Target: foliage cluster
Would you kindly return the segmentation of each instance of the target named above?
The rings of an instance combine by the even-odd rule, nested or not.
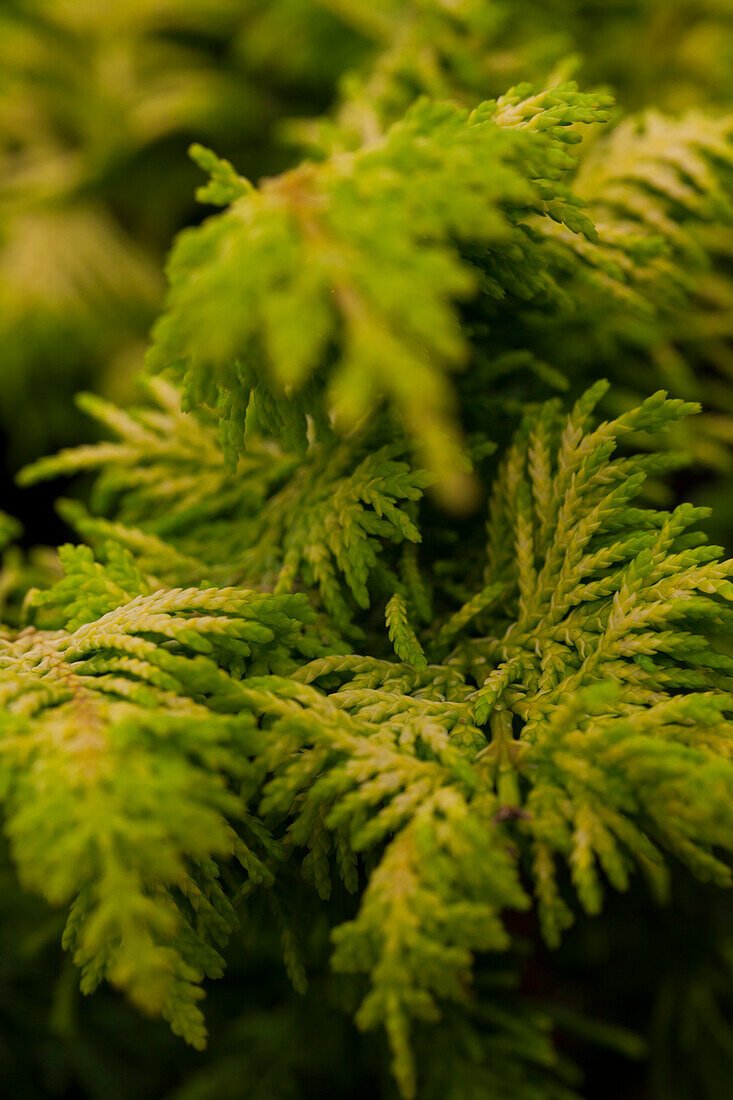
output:
[[[88,393],[78,403],[109,438],[35,460],[20,473],[21,484],[80,476],[82,491],[58,507],[81,543],[25,557],[15,521],[0,513],[0,784],[10,861],[21,887],[66,910],[62,939],[89,994],[106,981],[197,1049],[207,1042],[201,996],[243,944],[280,940],[282,963],[298,996],[354,1013],[361,1030],[384,1029],[391,1055],[374,1046],[373,1086],[389,1096],[388,1062],[400,1096],[571,1100],[579,1084],[550,1036],[563,1012],[526,995],[522,927],[555,953],[578,913],[599,920],[608,890],[633,893],[640,876],[661,903],[676,879],[729,886],[733,825],[732,564],[702,529],[709,511],[670,499],[670,478],[691,456],[722,472],[730,466],[729,372],[732,121],[712,111],[622,116],[606,90],[583,91],[563,73],[484,98],[515,66],[542,77],[561,49],[547,29],[567,6],[434,0],[323,3],[323,32],[364,60],[326,119],[288,131],[309,146],[310,159],[255,184],[201,144],[190,151],[209,178],[197,197],[220,210],[179,234],[168,262],[168,295],[151,339],[141,405],[125,407]],[[99,178],[111,179],[122,117],[131,157],[231,102],[240,75],[209,71],[188,41],[203,17],[197,4],[139,2],[114,18],[97,5],[12,4],[6,19],[40,54],[60,35],[103,47],[98,74],[114,84],[104,128],[79,110],[74,74],[52,98],[54,134],[68,136],[68,119],[85,135],[60,155],[53,218],[86,191],[89,149]],[[253,1034],[245,1033],[178,1092],[179,1097],[257,1096]],[[314,5],[293,0],[268,7],[215,3],[205,17],[214,39],[256,48],[258,27],[304,17]],[[33,157],[16,135],[9,142],[12,232],[37,218]],[[294,1054],[273,1068],[269,1096],[301,1095],[309,1076]],[[314,31],[283,80],[308,78],[326,47]],[[305,1009],[277,1024],[295,1047],[308,1035]],[[572,4],[571,35],[598,7]],[[638,1054],[630,1036],[598,1028],[608,1041]],[[112,280],[124,275],[121,253],[105,253]],[[624,12],[609,17],[609,42],[625,28]],[[39,306],[18,289],[18,306],[37,319]],[[517,39],[521,14],[538,22]],[[724,4],[700,27],[727,17]],[[642,6],[654,26],[660,5]],[[170,62],[181,84],[163,78]]]

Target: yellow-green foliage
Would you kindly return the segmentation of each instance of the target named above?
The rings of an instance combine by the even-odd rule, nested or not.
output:
[[[61,549],[65,578],[30,602],[35,616],[57,629],[28,629],[0,642],[0,669],[2,788],[9,837],[22,881],[54,903],[72,904],[63,942],[82,969],[82,990],[90,993],[105,977],[125,990],[145,1011],[162,1013],[188,1042],[202,1046],[205,1034],[196,985],[204,975],[217,976],[224,965],[218,951],[238,921],[220,880],[219,861],[237,861],[252,882],[271,877],[247,842],[247,809],[235,789],[259,740],[253,717],[236,705],[237,683],[229,673],[250,664],[260,670],[279,669],[311,616],[304,597],[275,596],[228,589],[150,590],[127,552],[111,546],[104,567],[83,547]],[[268,845],[267,834],[255,827],[256,844]]]
[[[8,227],[0,262],[10,362],[25,362],[26,291],[39,237],[79,243],[36,282],[54,345],[69,349],[90,320],[132,342],[157,291],[148,261],[101,202],[120,156],[134,161],[200,122],[200,137],[218,147],[216,119],[233,101],[250,110],[249,139],[283,112],[241,77],[271,67],[277,88],[315,77],[324,43],[333,43],[332,81],[345,54],[366,64],[343,82],[329,118],[288,130],[309,142],[313,159],[255,182],[221,127],[226,161],[199,143],[190,152],[209,177],[197,198],[222,209],[178,236],[168,264],[169,298],[154,330],[141,406],[126,409],[87,393],[78,402],[110,439],[32,462],[20,483],[83,475],[59,512],[85,544],[24,555],[17,524],[0,513],[0,798],[18,882],[68,912],[64,939],[88,993],[107,980],[145,1012],[163,1016],[195,1048],[204,1046],[203,981],[223,974],[229,942],[243,916],[247,944],[274,925],[293,987],[305,996],[311,974],[300,950],[312,924],[333,938],[334,1003],[351,1006],[361,1029],[385,1029],[396,1085],[407,1100],[570,1100],[578,1095],[540,1014],[497,983],[519,978],[519,911],[554,950],[576,916],[596,917],[609,887],[622,892],[639,876],[664,901],[675,864],[692,881],[728,886],[733,835],[733,660],[722,643],[733,622],[733,563],[697,529],[709,516],[701,507],[652,508],[666,476],[684,464],[678,442],[719,469],[730,463],[728,422],[689,417],[709,395],[724,410],[731,285],[723,262],[730,223],[731,121],[694,112],[622,117],[610,94],[567,81],[572,62],[545,76],[593,12],[613,36],[628,17],[590,2],[557,33],[567,5],[436,0],[278,0],[274,4],[137,0],[127,5],[15,3],[1,47],[13,79],[23,82],[22,47],[34,26],[34,72],[48,66],[61,38],[71,59],[61,81],[30,79],[35,130],[13,114],[14,92],[3,89]],[[101,95],[81,97],[75,57],[95,60]],[[116,328],[119,303],[135,303],[129,327]],[[499,92],[522,70],[541,79]],[[652,25],[662,6],[647,0],[642,15]],[[301,28],[281,49],[278,28]]]
[[[275,591],[161,587],[148,570],[145,544],[111,542],[97,562],[87,548],[61,548],[66,577],[24,603],[27,628],[5,641],[0,678],[9,833],[21,878],[53,900],[74,902],[65,939],[84,971],[84,989],[106,976],[148,1009],[161,1010],[191,1042],[203,1042],[195,982],[223,965],[218,950],[234,923],[237,897],[268,884],[278,894],[280,869],[298,863],[326,903],[334,874],[362,898],[356,917],[334,931],[334,967],[369,976],[357,1022],[365,1028],[384,1025],[390,1038],[396,1078],[405,1097],[417,1095],[410,1037],[412,1020],[436,1021],[442,1004],[465,999],[475,954],[506,950],[505,910],[536,906],[545,938],[554,946],[573,916],[574,902],[558,879],[558,865],[566,864],[581,908],[595,914],[601,906],[604,881],[625,890],[637,867],[665,897],[668,854],[703,879],[727,884],[731,874],[722,856],[733,847],[733,767],[729,761],[733,661],[707,640],[730,627],[733,565],[693,529],[704,512],[684,504],[668,514],[636,503],[647,477],[675,465],[670,452],[626,453],[625,439],[670,428],[695,408],[661,392],[614,420],[591,425],[592,412],[607,386],[599,382],[564,416],[557,401],[533,408],[520,427],[494,479],[485,546],[464,580],[478,584],[465,606],[445,608],[430,622],[412,605],[411,592],[426,593],[417,564],[396,566],[363,593],[381,600],[392,576],[397,591],[386,601],[387,628],[368,628],[361,646],[350,653],[326,590],[303,558],[284,566]],[[162,452],[141,435],[146,421],[99,409],[125,442],[80,450],[78,467],[112,462],[101,475],[102,498],[114,487],[143,525],[154,523],[160,490],[177,512],[166,463],[191,459],[169,433]],[[360,572],[360,540],[344,541],[333,565],[350,587]],[[124,460],[145,446],[159,477],[128,483]],[[332,625],[324,633],[303,595],[285,595],[297,582],[319,595]],[[40,468],[45,473],[74,468],[74,455]],[[203,422],[184,421],[201,447]],[[367,518],[373,500],[364,491],[357,505]],[[314,542],[325,539],[304,510]]]
[[[446,374],[469,355],[452,302],[476,289],[477,273],[461,259],[458,241],[483,247],[490,268],[484,276],[484,289],[503,295],[503,284],[523,296],[553,290],[552,272],[537,271],[531,260],[535,239],[523,222],[533,215],[548,217],[594,240],[595,231],[562,181],[575,166],[566,144],[579,136],[568,127],[607,117],[608,97],[585,96],[570,85],[524,99],[523,90],[471,112],[422,100],[379,141],[265,182],[258,192],[244,187],[227,212],[180,236],[167,270],[171,284],[166,312],[158,322],[148,362],[153,371],[179,364],[190,407],[206,403],[240,424],[251,402],[255,419],[276,431],[293,433],[293,445],[305,446],[307,413],[323,419],[332,410],[345,425],[354,426],[383,395],[387,397],[449,497],[460,497],[468,491]],[[325,379],[321,365],[324,359],[332,364]],[[258,356],[265,361],[266,375],[258,369]]]
[[[291,96],[308,105],[325,103],[338,73],[359,56],[359,37],[325,9],[311,0],[220,0],[205,5],[187,0],[13,0],[0,8],[0,331],[4,349],[0,388],[0,425],[23,458],[75,435],[80,423],[69,418],[67,402],[76,389],[93,381],[109,393],[124,395],[143,355],[145,337],[162,297],[161,260],[170,238],[185,219],[195,178],[181,153],[194,136],[247,150],[263,171],[277,155],[265,135]],[[23,407],[23,431],[17,430],[13,413]],[[284,36],[291,48],[280,48]]]
[[[621,378],[638,368],[638,355],[674,344],[679,308],[693,300],[710,259],[699,229],[730,220],[731,122],[691,116],[676,123],[658,116],[629,120],[576,156],[581,124],[607,121],[610,97],[580,94],[572,83],[536,94],[526,85],[471,111],[420,99],[401,121],[353,152],[338,152],[253,188],[211,154],[195,149],[198,161],[215,173],[207,195],[229,205],[224,213],[181,235],[168,265],[171,284],[166,311],[157,323],[148,362],[155,371],[169,370],[184,382],[187,407],[209,406],[217,414],[227,455],[246,450],[248,435],[264,430],[298,452],[306,450],[308,417],[318,439],[328,438],[332,424],[349,431],[384,398],[415,445],[419,458],[436,476],[436,491],[452,508],[468,507],[477,489],[467,470],[459,421],[468,414],[482,432],[498,395],[487,384],[508,373],[530,370],[554,387],[576,374],[591,350]],[[469,300],[479,322],[462,328],[460,302]],[[714,449],[701,438],[695,450],[710,458]],[[659,371],[670,358],[655,350],[652,360]],[[711,304],[723,319],[726,301]]]

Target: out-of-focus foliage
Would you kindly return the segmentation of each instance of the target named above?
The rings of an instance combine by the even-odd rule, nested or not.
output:
[[[601,368],[612,375],[617,403],[637,387],[642,368],[691,397],[715,397],[715,385],[696,378],[715,361],[729,324],[729,281],[712,271],[720,247],[714,234],[733,232],[731,121],[692,113],[676,120],[652,113],[628,120],[571,153],[581,138],[578,125],[608,121],[609,96],[580,94],[571,82],[536,95],[525,85],[470,112],[422,99],[399,122],[355,152],[337,152],[254,188],[227,164],[198,149],[195,156],[214,174],[203,195],[228,207],[224,213],[180,235],[167,266],[170,282],[166,311],[156,324],[148,364],[154,370],[170,370],[183,380],[188,408],[206,403],[218,416],[227,455],[246,449],[250,422],[278,436],[286,433],[297,450],[305,445],[308,416],[324,438],[330,421],[352,427],[383,398],[414,442],[420,458],[436,476],[438,493],[458,507],[470,500],[470,484],[461,453],[461,427],[482,431],[503,396],[502,375],[532,371],[551,385],[577,384]],[[705,463],[725,470],[730,464],[730,427],[718,410],[689,435],[690,450]],[[468,325],[457,305],[468,298]],[[440,199],[450,180],[450,203]]]
[[[68,396],[91,383],[116,397],[125,394],[161,296],[160,261],[173,233],[192,215],[190,199],[196,177],[181,153],[192,139],[210,142],[253,179],[282,167],[293,154],[274,140],[280,120],[317,115],[329,104],[344,73],[361,72],[343,84],[342,135],[350,129],[362,137],[401,115],[419,91],[471,105],[525,79],[544,81],[571,53],[580,56],[585,81],[610,83],[626,108],[656,104],[677,111],[702,103],[730,103],[733,66],[733,6],[729,0],[548,0],[464,0],[460,4],[431,0],[215,0],[205,5],[189,0],[8,0],[0,8],[0,319],[3,359],[0,375],[0,422],[16,460],[78,437],[84,422],[68,414]],[[24,408],[22,431],[15,412]]]
[[[378,142],[281,176],[255,193],[250,188],[232,196],[229,211],[180,236],[168,266],[170,285],[166,312],[156,324],[148,365],[158,372],[180,362],[189,406],[218,405],[221,419],[232,423],[227,438],[235,450],[246,444],[244,415],[254,394],[256,417],[275,433],[289,417],[304,446],[308,414],[324,428],[331,414],[351,428],[384,397],[415,442],[421,459],[436,475],[440,490],[460,504],[463,460],[453,392],[444,375],[466,362],[468,352],[452,302],[473,294],[478,286],[498,298],[510,293],[556,299],[559,293],[552,253],[543,249],[546,219],[594,242],[598,237],[566,184],[576,162],[566,151],[569,126],[606,119],[610,98],[582,95],[571,83],[539,96],[510,95],[469,112],[423,99]],[[471,266],[461,263],[460,244],[483,250]],[[268,425],[268,404],[275,406],[275,419]],[[562,245],[558,243],[556,264],[562,266]]]
[[[315,111],[327,105],[336,76],[358,56],[359,39],[319,5],[251,0],[214,0],[204,5],[188,0],[9,0],[0,7],[0,339],[3,359],[0,374],[0,422],[17,460],[77,436],[84,422],[69,416],[68,401],[75,391],[90,382],[120,396],[139,367],[145,334],[157,310],[162,292],[161,259],[172,235],[189,216],[195,176],[183,153],[193,138],[209,140],[248,163],[255,175],[278,167],[283,157],[270,143],[270,130],[277,119],[293,110]]]

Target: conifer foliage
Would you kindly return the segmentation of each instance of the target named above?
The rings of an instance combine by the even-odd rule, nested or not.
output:
[[[324,634],[304,594],[278,594],[303,574],[284,569],[273,593],[221,588],[160,588],[119,542],[104,543],[99,562],[85,547],[60,551],[65,577],[47,590],[29,592],[26,628],[3,644],[3,748],[9,833],[22,879],[56,901],[73,901],[65,940],[83,969],[85,990],[107,976],[147,1009],[161,1010],[190,1042],[202,1043],[204,1031],[194,983],[222,971],[221,947],[237,922],[232,903],[255,885],[277,890],[277,867],[294,859],[326,902],[334,874],[361,897],[357,915],[334,930],[334,967],[367,975],[370,985],[356,1019],[362,1027],[386,1026],[402,1093],[416,1095],[409,1021],[435,1019],[444,1000],[464,1000],[474,953],[505,950],[510,941],[502,913],[536,904],[544,936],[554,946],[576,908],[558,884],[558,869],[567,866],[580,907],[592,914],[600,909],[604,881],[623,891],[637,867],[664,898],[668,857],[680,858],[698,877],[728,884],[730,871],[719,855],[733,844],[733,768],[728,758],[733,662],[707,639],[730,624],[733,565],[694,531],[702,510],[683,505],[668,513],[638,506],[644,480],[675,462],[670,454],[619,452],[628,435],[663,431],[695,409],[661,392],[615,420],[592,424],[592,409],[607,387],[599,382],[565,415],[554,400],[528,414],[493,481],[486,546],[475,568],[479,589],[464,605],[423,624],[404,580],[386,604],[386,629],[396,653],[351,652],[330,626]],[[124,453],[103,445],[75,456],[81,466]],[[355,564],[335,558],[346,583]],[[69,469],[71,455],[49,467]]]
[[[550,949],[575,919],[598,915],[607,890],[624,891],[638,874],[663,902],[675,864],[699,881],[729,886],[733,828],[733,661],[723,641],[733,625],[733,562],[701,532],[707,510],[684,503],[667,510],[650,506],[658,482],[686,461],[674,445],[700,406],[660,390],[633,403],[594,375],[630,344],[650,379],[660,374],[653,348],[675,343],[675,312],[699,307],[691,274],[714,262],[702,230],[729,217],[730,122],[695,117],[613,122],[613,99],[564,81],[548,88],[523,86],[469,108],[470,87],[422,87],[417,69],[408,106],[397,53],[386,52],[370,79],[346,87],[340,109],[313,135],[314,159],[255,186],[202,145],[191,152],[210,178],[198,198],[223,209],[179,236],[168,263],[169,298],[152,336],[141,405],[126,410],[86,393],[79,404],[112,438],[32,463],[20,483],[81,475],[92,482],[84,500],[62,500],[60,512],[82,541],[36,563],[6,556],[0,595],[8,604],[0,637],[0,792],[12,857],[21,885],[69,911],[63,940],[89,994],[106,980],[196,1048],[206,1045],[203,983],[223,974],[229,941],[265,894],[282,914],[297,875],[315,893],[331,930],[333,971],[358,988],[357,1026],[386,1032],[395,1084],[403,1098],[439,1096],[563,1100],[577,1095],[539,1014],[500,991],[471,988],[480,963],[502,952],[512,970],[517,911],[534,914]],[[475,31],[484,4],[426,4],[425,29],[433,18]],[[283,917],[284,964],[300,993],[308,978]],[[17,524],[0,512],[0,550],[19,536]],[[417,1057],[425,1027],[435,1028],[435,1049]]]

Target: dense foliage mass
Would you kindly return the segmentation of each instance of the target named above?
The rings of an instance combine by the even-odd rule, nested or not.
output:
[[[80,543],[26,552],[17,522],[0,512],[0,792],[7,829],[8,928],[25,917],[45,945],[61,931],[17,891],[40,895],[65,915],[61,939],[88,994],[109,984],[199,1051],[208,1043],[204,987],[212,998],[212,1047],[179,1085],[162,1031],[154,1070],[129,1084],[130,1096],[276,1098],[314,1094],[556,1100],[588,1095],[553,1032],[641,1054],[640,1040],[614,1024],[636,1022],[609,1004],[608,1023],[583,1021],[583,1002],[563,995],[563,943],[602,923],[614,892],[628,893],[627,912],[644,913],[640,879],[656,903],[711,912],[708,954],[688,962],[694,977],[664,1008],[673,1028],[678,1001],[697,1027],[681,1072],[670,1072],[663,1020],[652,1036],[652,1096],[719,1096],[733,1043],[718,1006],[731,996],[717,960],[731,957],[730,934],[717,928],[733,845],[732,563],[705,533],[709,509],[676,501],[680,470],[693,459],[715,497],[730,467],[733,121],[714,107],[709,74],[672,49],[664,72],[637,71],[614,43],[659,26],[669,7],[436,1],[212,4],[204,36],[198,4],[150,2],[113,15],[101,5],[11,4],[5,46],[17,63],[29,41],[41,60],[61,36],[79,50],[92,40],[133,160],[191,127],[264,145],[263,122],[225,116],[242,71],[204,63],[230,47],[258,73],[277,27],[305,36],[298,53],[275,69],[278,88],[336,79],[340,65],[356,64],[326,118],[289,125],[288,140],[307,146],[307,160],[253,183],[214,151],[195,143],[190,154],[208,176],[197,198],[215,212],[179,233],[167,263],[168,293],[151,338],[139,405],[85,393],[77,401],[98,439],[25,465],[19,484],[76,479],[58,511]],[[4,314],[17,382],[44,351],[22,336],[28,324],[83,359],[88,338],[101,365],[121,331],[119,311],[98,311],[99,290],[130,305],[133,243],[109,228],[119,129],[79,114],[72,68],[54,95],[30,100],[46,136],[9,134],[8,279],[18,310]],[[104,1041],[80,1041],[67,969],[53,1001],[57,1078],[38,1081],[32,1052],[11,1069],[29,1095],[56,1095],[79,1081],[91,1096],[121,1094]],[[41,305],[18,285],[11,233],[59,235],[51,217],[99,251],[105,282],[71,249],[92,291]],[[597,16],[607,28],[581,91],[563,58]],[[663,107],[626,116],[600,81],[611,76],[633,104],[650,80]],[[215,992],[228,963],[249,976],[265,957],[265,1005],[250,1001],[242,979]],[[726,44],[727,8],[693,8],[695,32]],[[54,148],[63,191],[31,188],[40,147]],[[689,103],[677,104],[671,74],[688,73]],[[274,174],[279,155],[262,147],[250,160]],[[347,1016],[388,1041],[354,1040]],[[40,90],[37,68],[18,64],[17,79]],[[140,199],[141,225],[162,196]],[[104,338],[90,335],[89,315],[104,319]],[[642,952],[659,917],[643,918]],[[155,308],[154,278],[139,300]]]

